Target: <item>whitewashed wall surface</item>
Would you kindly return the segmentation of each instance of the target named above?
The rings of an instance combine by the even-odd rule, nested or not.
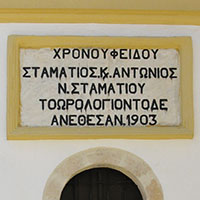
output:
[[[44,187],[49,176],[56,166],[67,157],[75,153],[89,148],[102,146],[109,147],[114,147],[126,150],[135,154],[147,162],[156,174],[162,186],[165,200],[177,200],[200,199],[199,187],[200,183],[200,153],[200,123],[198,123],[200,116],[200,62],[199,58],[200,52],[200,27],[194,26],[174,26],[152,25],[116,25],[94,24],[0,24],[0,113],[0,199],[5,200],[41,200]],[[191,36],[193,41],[194,65],[194,107],[195,131],[194,139],[190,140],[98,140],[42,141],[7,141],[6,136],[6,93],[7,51],[7,37],[12,34],[21,35],[57,35],[102,36],[160,36],[164,37],[175,36]]]

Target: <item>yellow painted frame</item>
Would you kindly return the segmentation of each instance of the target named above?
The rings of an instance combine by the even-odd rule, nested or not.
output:
[[[193,65],[192,42],[190,37],[153,38],[131,37],[80,37],[58,36],[9,36],[8,41],[8,53],[7,92],[7,139],[12,140],[53,139],[84,139],[113,138],[136,139],[184,139],[193,137],[193,76]],[[56,47],[79,47],[118,48],[162,48],[166,49],[173,48],[178,50],[180,54],[180,59],[181,67],[180,74],[181,115],[182,121],[181,126],[168,127],[160,126],[152,127],[111,127],[107,128],[103,127],[84,127],[80,128],[62,127],[20,127],[20,77],[19,52],[20,48],[31,48],[35,49],[44,48],[54,48]]]
[[[39,1],[39,5],[30,7],[24,6],[28,2],[24,0],[21,4],[12,6],[13,3],[17,4],[19,0],[15,1],[13,0],[9,0],[10,6],[8,7],[0,7],[0,23],[88,23],[123,24],[153,24],[176,25],[200,25],[200,5],[199,1],[195,0],[198,5],[192,4],[191,1],[185,0],[182,4],[182,1],[175,0],[171,0],[171,4],[164,8],[164,3],[169,1],[165,1],[157,0],[162,4],[155,8],[156,1],[144,1],[138,0],[142,4],[138,7],[135,1],[127,0],[127,4],[125,8],[121,4],[125,1],[121,1],[121,3],[116,2],[116,9],[112,9],[113,6],[106,6],[102,5],[98,7],[98,5],[92,7],[84,8],[82,3],[82,7],[76,4],[77,5],[73,7],[71,4],[71,8],[67,7],[66,4],[67,0],[62,0],[60,7],[54,6],[48,6],[49,0]],[[193,7],[188,9],[188,2]],[[89,4],[92,2],[88,0],[85,3]],[[40,4],[48,4],[45,6],[40,6]],[[75,4],[72,0],[71,3]],[[34,1],[29,1],[34,3]],[[109,1],[104,1],[105,3]],[[63,3],[65,6],[62,6]]]
[[[128,0],[97,0],[99,1],[91,0],[41,0],[43,1],[35,0],[5,0],[7,1],[0,0],[0,23],[71,23],[95,23],[118,24],[157,24],[200,25],[200,1],[196,0],[166,0],[168,1],[160,0],[136,0],[132,1]]]

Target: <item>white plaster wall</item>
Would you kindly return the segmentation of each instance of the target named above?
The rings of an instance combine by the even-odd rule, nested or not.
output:
[[[200,199],[199,187],[200,185],[200,125],[199,121],[200,117],[200,40],[200,27],[194,26],[189,26],[129,25],[98,25],[92,24],[88,25],[72,24],[0,24],[0,200],[42,200],[42,195],[45,184],[48,177],[56,166],[65,158],[79,151],[94,147],[103,146],[114,147],[123,149],[133,153],[145,160],[151,166],[158,178],[163,188],[165,200],[181,200]],[[32,35],[84,35],[115,36],[192,36],[194,53],[194,91],[195,135],[193,140],[159,140],[155,141],[133,140],[87,140],[53,141],[6,141],[6,84],[7,36],[11,34]]]

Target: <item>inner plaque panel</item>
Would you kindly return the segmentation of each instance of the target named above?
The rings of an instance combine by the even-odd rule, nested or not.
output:
[[[8,109],[13,114],[8,117],[8,122],[16,115],[17,126],[13,127],[8,126],[8,138],[15,139],[56,139],[81,138],[191,138],[193,134],[192,76],[192,58],[191,41],[189,37],[171,38],[150,38],[84,37],[66,37],[10,36],[9,41],[9,55],[16,60],[8,59],[9,63],[8,78],[15,68],[16,72],[9,80],[8,87],[18,87],[14,97],[12,92],[8,93],[9,100]],[[14,111],[10,109],[15,104]]]

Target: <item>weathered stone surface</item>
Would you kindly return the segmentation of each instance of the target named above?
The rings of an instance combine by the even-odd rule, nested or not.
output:
[[[149,165],[140,158],[135,155],[130,153],[123,150],[112,148],[101,147],[97,148],[94,148],[83,151],[73,155],[66,159],[59,165],[56,168],[50,176],[47,182],[45,187],[43,196],[43,200],[59,200],[62,191],[67,182],[74,176],[79,173],[85,170],[98,167],[106,167],[115,169],[120,171],[132,179],[138,186],[142,194],[144,200],[163,200],[163,195],[161,186],[158,180]]]

